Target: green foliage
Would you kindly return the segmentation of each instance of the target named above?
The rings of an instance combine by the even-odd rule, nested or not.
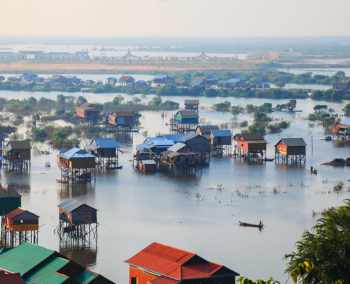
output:
[[[344,110],[344,111],[348,113],[349,111],[350,113],[350,103],[349,103],[345,105]]]
[[[252,125],[249,126],[247,132],[250,133],[254,133],[265,134],[266,132],[266,124],[264,123],[259,122],[255,121]]]
[[[150,102],[149,103],[149,104],[154,106],[158,106],[162,104],[162,100],[160,96],[154,96]]]
[[[63,115],[65,112],[65,110],[63,109],[57,109],[55,112],[56,115]]]
[[[281,128],[285,128],[289,127],[290,123],[291,122],[284,121],[282,121],[278,123],[278,126]]]
[[[219,94],[218,93],[216,90],[209,88],[210,89],[205,89],[204,93],[203,93],[205,97],[215,97]]]
[[[268,116],[264,113],[260,111],[256,111],[254,114],[254,120],[260,122],[266,122],[271,120],[271,117]]]
[[[259,279],[258,279],[254,281],[250,279],[246,278],[242,276],[237,279],[236,283],[245,284],[280,284],[280,282],[279,281],[275,281],[272,277],[268,278],[270,279],[266,281]]]
[[[216,111],[228,111],[231,105],[231,102],[227,101],[226,101],[222,103],[213,104],[214,107]]]
[[[322,110],[327,110],[328,108],[328,106],[326,105],[315,105],[313,109],[316,111],[314,112],[318,112]]]
[[[245,120],[245,121],[240,122],[239,126],[240,124],[240,127],[247,127],[248,125],[248,121]]]
[[[231,110],[230,112],[235,116],[236,116],[244,111],[244,108],[240,106],[233,106],[232,105]]]
[[[339,281],[345,281],[346,284],[350,278],[350,240],[349,236],[350,232],[350,200],[345,200],[345,205],[337,208],[331,208],[323,212],[323,217],[317,220],[316,224],[311,231],[305,230],[302,235],[301,240],[296,243],[296,251],[286,255],[283,257],[289,261],[285,273],[292,274],[296,274],[294,278],[298,283],[305,284],[334,283],[339,283]],[[300,266],[306,262],[313,263],[313,268],[304,267],[302,273],[297,273]]]
[[[277,125],[279,124],[268,124],[266,128],[270,131],[268,132],[275,133],[281,132],[281,128]]]
[[[335,100],[342,100],[345,98],[345,94],[343,90],[328,89],[330,90],[322,91],[318,90],[313,92],[311,95],[311,98],[315,100],[326,100],[330,101]]]
[[[76,101],[75,103],[76,105],[80,105],[86,103],[87,101],[87,99],[85,97],[81,96],[79,96]]]

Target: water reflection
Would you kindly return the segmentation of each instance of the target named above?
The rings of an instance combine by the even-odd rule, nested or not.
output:
[[[88,269],[93,269],[96,267],[97,259],[97,246],[86,246],[82,244],[78,245],[78,244],[71,246],[66,243],[62,241],[63,242],[60,242],[59,250],[60,251],[58,252]]]
[[[59,201],[63,201],[70,198],[80,197],[89,194],[89,198],[93,198],[95,194],[95,184],[92,182],[83,182],[81,183],[66,183],[68,184],[58,183],[56,184],[57,188],[57,194]]]

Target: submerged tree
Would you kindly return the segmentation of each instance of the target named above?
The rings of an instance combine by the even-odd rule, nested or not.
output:
[[[299,283],[306,284],[316,284],[325,283],[323,284],[347,283],[350,278],[350,200],[346,200],[346,205],[338,207],[336,210],[328,210],[323,213],[323,217],[317,220],[317,222],[310,232],[306,230],[303,234],[301,240],[296,243],[296,251],[283,257],[289,260],[288,266],[285,272],[291,275],[296,274],[300,268],[304,263],[304,272],[294,276],[293,282],[296,278]],[[309,267],[305,267],[305,262],[309,263]]]

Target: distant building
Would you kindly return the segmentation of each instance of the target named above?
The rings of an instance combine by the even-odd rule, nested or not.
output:
[[[209,60],[210,59],[210,55],[209,57],[203,50],[200,55],[197,56],[197,59],[200,60]]]
[[[198,124],[198,121],[199,117],[196,111],[178,111],[174,116],[174,121],[175,123],[186,124]]]
[[[178,87],[187,87],[189,86],[189,82],[190,81],[186,80],[182,79],[184,80],[177,80],[175,81],[175,85]]]
[[[95,105],[87,102],[85,103],[80,105],[76,107],[76,113],[78,117],[86,119],[96,119],[99,117],[101,109]]]
[[[191,81],[189,85],[191,86],[189,87],[198,86],[196,85],[206,86],[206,84],[204,80],[195,80]]]
[[[257,83],[256,88],[261,89],[269,89],[270,87],[270,85],[266,82],[262,82],[258,84]]]
[[[163,137],[159,137],[151,138],[153,137],[149,137],[142,143],[144,144],[153,146],[150,148],[154,153],[159,154],[165,151],[174,144],[174,141],[168,139]],[[144,149],[147,149],[147,147],[144,147]]]
[[[109,77],[108,79],[107,77],[107,84],[115,85],[118,81],[117,78],[113,77]]]
[[[121,77],[120,77],[118,81],[118,85],[121,86],[134,85],[135,83],[135,79],[131,76],[123,76]]]
[[[38,84],[40,84],[44,82],[46,80],[42,77],[37,77],[33,78],[32,82]]]
[[[71,84],[78,84],[81,80],[75,76],[65,76],[66,80],[66,83]]]
[[[147,82],[143,80],[138,80],[140,81],[137,81],[135,85],[137,86],[135,87],[142,88],[143,88],[147,86]]]
[[[7,214],[21,206],[21,198],[22,196],[15,190],[7,184],[4,184],[2,187],[0,184],[0,216],[6,215]]]
[[[175,83],[174,79],[171,78],[167,75],[159,75],[154,78],[154,83],[158,86],[163,86],[169,84],[173,84]]]
[[[341,90],[348,91],[350,87],[350,81],[349,79],[347,80],[341,80],[337,82],[337,83],[333,85],[333,89],[337,89]]]
[[[217,85],[217,84],[219,80],[215,77],[208,77],[206,78],[205,79],[206,87],[210,88],[212,86]]]
[[[204,153],[210,153],[211,149],[210,143],[210,139],[209,139],[204,136],[193,133],[187,133],[184,137],[186,141],[185,144],[190,147],[194,150],[200,153],[201,153],[202,156],[206,154]]]
[[[17,170],[28,169],[31,158],[31,146],[29,141],[25,140],[23,141],[8,141],[4,147],[3,152],[4,158],[7,162],[7,167],[11,170]]]
[[[196,254],[154,242],[150,245],[129,259],[125,261],[129,266],[129,284],[169,284],[192,283],[199,283],[208,284],[214,283],[219,284],[234,283],[236,282],[236,278],[239,274],[225,266],[208,261]]]
[[[5,77],[4,76],[0,76],[0,82],[4,81],[5,79]]]
[[[235,152],[238,151],[239,156],[247,160],[256,159],[261,159],[266,158],[266,148],[267,142],[262,134],[236,134],[233,138],[234,142]]]
[[[217,84],[216,85],[217,88],[226,88],[227,84],[228,81],[224,80],[219,80]]]
[[[61,75],[54,75],[50,78],[50,82],[54,84],[65,84],[67,81],[66,77],[65,77]]]
[[[198,126],[197,126],[196,130],[196,134],[199,134],[200,135],[209,137],[212,130],[220,130],[218,126],[216,125],[200,125]]]
[[[20,80],[23,82],[31,82],[34,78],[38,77],[35,73],[31,72],[27,72],[29,73],[24,73],[24,74],[20,76]]]
[[[195,110],[198,114],[199,104],[199,100],[185,100],[184,105],[185,105],[185,109],[188,110]]]
[[[233,89],[237,87],[241,87],[242,80],[241,82],[241,80],[237,78],[233,78],[233,79],[228,80],[226,84],[226,88]]]
[[[118,126],[127,126],[131,127],[134,123],[134,114],[131,112],[133,111],[114,111],[116,112],[111,112],[109,115],[109,124],[115,125]]]

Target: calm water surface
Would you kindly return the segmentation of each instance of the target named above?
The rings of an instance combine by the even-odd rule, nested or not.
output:
[[[308,121],[300,118],[311,112],[314,105],[320,103],[309,100],[297,100],[297,109],[303,109],[302,113],[286,113],[278,112],[269,114],[275,118],[291,121],[291,126],[281,133],[265,135],[268,144],[267,157],[274,157],[274,145],[282,136],[303,137],[308,145],[306,164],[285,166],[271,162],[250,164],[230,157],[212,157],[209,165],[196,175],[180,175],[159,173],[145,174],[134,171],[130,160],[137,145],[145,139],[143,131],[154,137],[157,133],[169,133],[166,123],[172,112],[168,112],[167,118],[162,119],[159,112],[142,112],[140,133],[129,135],[119,134],[116,138],[124,152],[119,162],[125,167],[121,170],[113,171],[98,170],[96,176],[96,181],[88,184],[69,185],[59,184],[54,180],[60,178],[60,172],[56,164],[57,150],[52,150],[50,155],[33,154],[30,173],[8,173],[1,171],[0,182],[15,185],[23,196],[22,206],[40,216],[39,244],[61,252],[118,283],[128,283],[128,268],[124,261],[154,241],[192,251],[211,261],[224,264],[245,276],[255,279],[266,279],[271,276],[280,281],[285,281],[283,255],[292,251],[294,243],[298,240],[305,229],[310,229],[315,223],[311,210],[320,211],[327,207],[340,205],[348,195],[349,168],[320,167],[320,163],[329,161],[336,157],[350,157],[349,148],[336,147],[333,143],[319,140],[324,137],[322,126],[309,127]],[[58,237],[53,232],[58,223],[58,204],[71,197],[83,201],[98,209],[98,244],[85,249],[71,249],[60,243]],[[229,100],[236,105],[271,103],[275,106],[288,100],[273,100],[234,98],[200,98],[201,106],[209,106],[220,101]],[[218,124],[232,121],[253,120],[252,115],[243,114],[234,119],[231,114],[201,110],[199,114],[205,121]],[[257,228],[239,228],[239,221],[258,223],[262,219],[267,227],[260,232]],[[28,93],[0,91],[0,97],[28,98]],[[83,94],[90,100],[104,101],[110,99],[116,94],[106,95]],[[342,180],[346,183],[343,192],[335,193],[332,188],[337,180]],[[326,104],[339,112],[347,102]],[[55,99],[56,93],[32,93],[37,97],[44,95]],[[319,175],[311,175],[309,169],[312,164],[319,171]],[[184,97],[169,97],[169,99],[183,103]],[[37,148],[48,149],[47,145],[36,143]],[[221,183],[224,190],[210,189]],[[46,161],[51,161],[51,169],[44,166]],[[234,128],[233,133],[239,133],[242,129]],[[273,187],[277,187],[279,193],[273,193]],[[80,145],[86,145],[86,138]],[[153,96],[147,96],[144,101],[148,100]],[[198,201],[196,193],[201,195]],[[133,97],[125,95],[126,99]],[[24,126],[19,131],[24,132]],[[311,142],[313,136],[313,148]]]

